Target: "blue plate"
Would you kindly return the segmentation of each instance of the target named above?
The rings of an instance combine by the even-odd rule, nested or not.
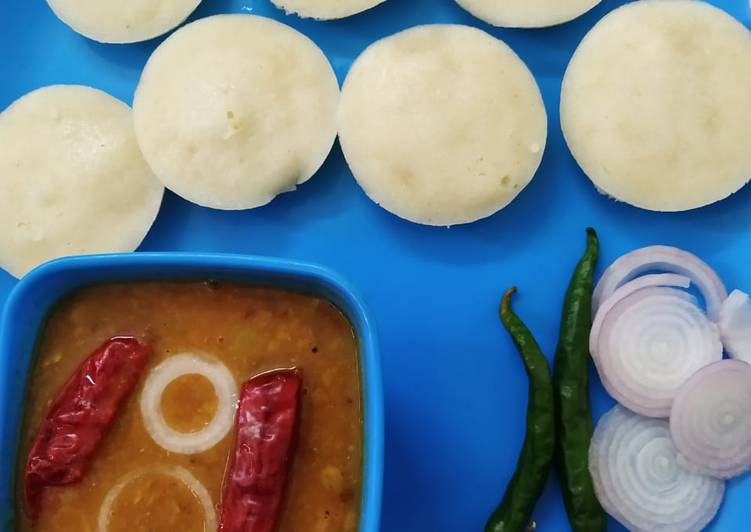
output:
[[[142,250],[223,251],[288,257],[328,265],[358,285],[380,325],[386,404],[386,457],[382,530],[389,532],[479,532],[511,476],[523,439],[527,383],[520,361],[496,317],[498,299],[510,284],[520,287],[517,308],[551,358],[556,343],[562,299],[570,273],[584,246],[584,230],[589,224],[599,229],[603,244],[603,265],[635,247],[656,243],[682,246],[699,254],[716,268],[729,286],[751,289],[751,227],[751,187],[714,206],[684,213],[660,215],[617,204],[598,194],[570,156],[559,128],[558,107],[561,78],[574,47],[597,20],[624,1],[608,0],[575,22],[545,30],[492,30],[447,0],[389,0],[374,10],[339,22],[313,22],[283,15],[266,0],[206,0],[192,18],[218,13],[243,11],[274,17],[298,28],[322,46],[342,80],[355,57],[372,41],[416,24],[442,22],[465,23],[483,28],[506,41],[527,62],[541,86],[550,117],[550,136],[542,166],[536,177],[513,204],[491,218],[472,225],[447,229],[418,226],[395,218],[369,201],[354,181],[337,146],[320,173],[294,193],[282,195],[267,207],[247,212],[217,212],[194,206],[170,194]],[[126,46],[99,45],[76,35],[54,17],[42,0],[0,0],[0,108],[38,86],[54,83],[82,83],[99,87],[130,103],[142,66],[159,41]],[[747,530],[751,517],[751,476],[730,482],[727,498],[712,530]],[[536,519],[542,532],[569,530],[556,479],[552,478],[537,508]],[[751,25],[749,0],[713,0],[747,25]],[[611,403],[597,383],[593,390],[597,414],[604,412]],[[0,297],[9,292],[14,280],[0,273]]]
[[[0,323],[0,458],[0,526],[7,526],[13,511],[15,457],[25,386],[39,330],[47,314],[63,297],[88,284],[140,280],[208,279],[237,281],[287,288],[313,294],[330,300],[344,312],[354,327],[359,343],[361,378],[363,394],[364,446],[362,503],[360,532],[378,532],[382,490],[383,453],[383,404],[380,362],[374,321],[354,290],[334,273],[322,268],[287,260],[220,254],[166,253],[140,253],[67,258],[51,262],[28,274],[9,295]]]

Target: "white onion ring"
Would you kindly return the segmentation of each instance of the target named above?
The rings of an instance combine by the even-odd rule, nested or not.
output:
[[[739,290],[734,290],[723,303],[720,313],[719,326],[722,340],[726,350],[731,357],[751,363],[751,301],[746,293]]]
[[[720,307],[727,296],[726,288],[714,270],[698,257],[691,253],[674,247],[664,246],[651,246],[632,251],[616,260],[604,273],[594,290],[592,300],[594,315],[598,308],[618,287],[642,274],[653,270],[657,270],[684,275],[690,278],[702,295],[710,318],[716,322],[719,318]]]
[[[689,288],[691,280],[686,276],[675,274],[649,274],[637,278],[624,284],[616,289],[610,296],[599,305],[594,318],[590,333],[590,352],[592,357],[596,359],[599,334],[605,316],[612,308],[619,301],[636,291],[645,288],[657,286],[683,288],[685,289]]]
[[[616,406],[602,417],[597,426],[590,444],[589,465],[597,498],[607,512],[632,531],[682,532],[700,530],[714,518],[723,499],[725,486],[723,481],[696,473],[682,466],[671,438],[667,420],[642,417],[620,406]]]
[[[224,438],[233,426],[238,395],[237,385],[231,373],[224,364],[217,360],[188,353],[173,356],[160,364],[149,373],[140,397],[140,407],[145,428],[155,442],[168,451],[183,454],[195,454],[208,450]],[[201,375],[211,382],[218,399],[217,409],[213,418],[203,429],[193,432],[178,432],[168,425],[161,409],[161,397],[168,384],[181,376],[194,374]]]
[[[677,395],[671,412],[670,427],[674,442],[682,455],[702,472],[724,479],[736,476],[751,468],[751,365],[737,360],[723,360],[702,369],[688,380]]]
[[[598,343],[597,368],[605,388],[618,402],[636,412],[649,417],[667,417],[678,389],[700,368],[722,359],[723,350],[717,326],[709,321],[690,294],[673,288],[651,287],[636,291],[615,304],[605,317],[600,332]]]
[[[112,487],[106,495],[100,507],[98,518],[98,532],[107,532],[114,502],[128,484],[146,475],[165,475],[176,479],[184,484],[199,501],[205,514],[205,530],[216,530],[217,526],[216,512],[210,495],[205,486],[186,469],[179,466],[170,466],[158,465],[153,467],[137,469],[123,476],[116,485]]]

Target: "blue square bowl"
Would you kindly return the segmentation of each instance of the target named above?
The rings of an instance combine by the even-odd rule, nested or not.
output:
[[[27,379],[33,360],[37,337],[47,315],[61,298],[87,285],[113,282],[147,280],[187,280],[208,279],[234,281],[289,289],[325,298],[335,304],[349,319],[355,330],[359,343],[364,433],[363,473],[360,532],[377,532],[379,528],[382,488],[384,434],[382,381],[375,325],[366,307],[349,285],[335,274],[323,268],[287,260],[231,255],[180,253],[139,253],[66,258],[51,262],[36,269],[20,281],[8,297],[0,323],[0,528],[13,531],[14,513],[14,478]]]

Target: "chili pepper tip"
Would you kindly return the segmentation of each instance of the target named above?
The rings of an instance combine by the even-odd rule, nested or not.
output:
[[[499,308],[499,313],[502,322],[504,319],[504,315],[511,312],[511,298],[517,291],[517,287],[512,287],[507,290],[502,299]]]
[[[502,315],[506,311],[510,310],[510,302],[512,297],[517,291],[517,287],[510,287],[505,293],[502,299],[500,306],[500,311]]]

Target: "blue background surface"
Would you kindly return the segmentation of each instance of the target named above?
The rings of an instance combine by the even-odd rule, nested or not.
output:
[[[751,288],[751,278],[746,274],[751,258],[751,195],[749,186],[725,202],[691,212],[675,214],[650,213],[616,203],[598,194],[570,156],[560,132],[558,113],[560,83],[565,67],[578,42],[599,17],[625,2],[608,0],[579,20],[550,30],[494,30],[461,10],[452,0],[391,0],[369,12],[342,21],[314,22],[283,15],[266,0],[205,0],[192,19],[218,13],[242,11],[270,16],[290,24],[314,39],[328,55],[341,81],[355,57],[372,41],[416,24],[443,22],[463,23],[483,28],[506,41],[526,61],[541,86],[550,118],[550,135],[543,163],[534,181],[511,206],[485,221],[449,229],[417,226],[394,217],[370,202],[353,180],[337,145],[320,173],[294,193],[282,195],[266,208],[242,212],[219,212],[198,207],[168,193],[161,212],[142,249],[235,252],[286,257],[329,265],[358,286],[375,314],[380,328],[386,399],[386,453],[383,531],[468,532],[481,530],[487,515],[498,501],[512,473],[523,437],[527,384],[521,364],[495,316],[501,292],[514,283],[521,290],[516,306],[551,357],[556,343],[560,306],[570,273],[584,246],[584,228],[590,224],[599,230],[603,245],[603,266],[631,248],[656,243],[678,245],[698,253],[717,269],[729,287]],[[0,110],[31,89],[54,83],[81,83],[101,88],[130,103],[142,67],[159,41],[123,46],[96,44],[74,33],[55,18],[43,0],[0,0]],[[747,530],[751,512],[751,477],[730,482],[728,495],[712,530]],[[552,478],[535,514],[541,532],[568,531],[556,478]],[[714,0],[749,27],[751,10],[748,0]],[[599,415],[612,404],[595,382],[595,408]],[[15,281],[0,271],[0,301]]]

